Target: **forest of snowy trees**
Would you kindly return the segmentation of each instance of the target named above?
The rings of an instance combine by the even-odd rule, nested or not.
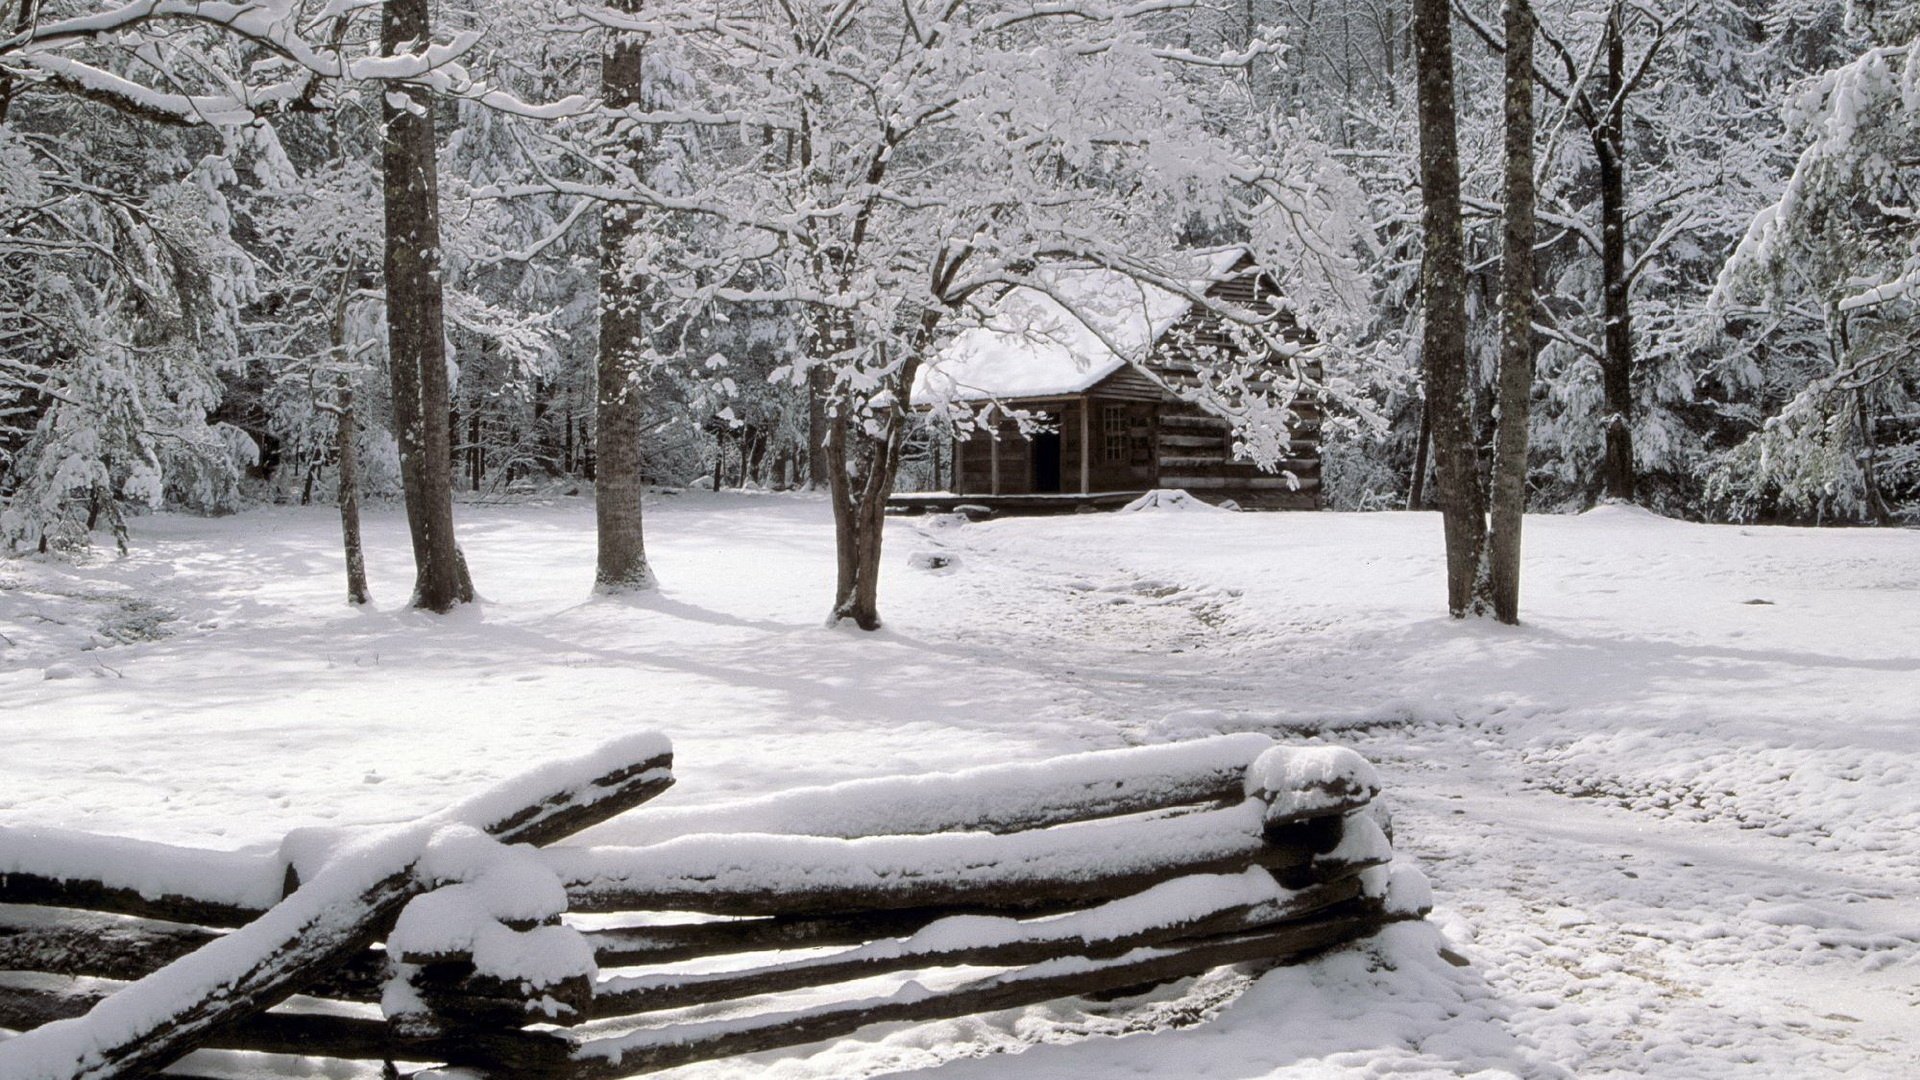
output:
[[[144,507],[223,511],[250,501],[339,501],[353,567],[358,497],[405,497],[420,571],[416,603],[442,610],[473,594],[453,533],[453,495],[596,489],[602,591],[648,584],[638,499],[648,484],[830,488],[841,545],[835,615],[873,624],[880,513],[895,486],[931,486],[948,439],[978,422],[968,408],[909,409],[915,369],[1009,285],[1043,287],[1048,266],[1092,264],[1181,291],[1183,251],[1246,244],[1318,338],[1309,355],[1327,414],[1327,501],[1340,509],[1494,505],[1493,561],[1501,561],[1502,509],[1577,510],[1611,498],[1697,519],[1892,523],[1920,510],[1920,19],[1912,5],[1844,0],[1309,0],[617,0],[609,6],[409,0],[0,0],[0,526],[12,551],[62,551],[118,536]],[[1288,416],[1272,377],[1221,366],[1199,387],[1237,417],[1247,453],[1277,459]],[[1225,311],[1251,343],[1273,331],[1273,312]]]

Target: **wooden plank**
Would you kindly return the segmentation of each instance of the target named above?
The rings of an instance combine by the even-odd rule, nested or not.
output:
[[[52,1060],[69,1062],[37,1080],[146,1076],[208,1041],[218,1032],[281,1003],[316,977],[366,951],[391,924],[409,899],[430,887],[408,867],[383,873],[379,854],[328,868],[258,920],[133,983],[102,1002],[81,1019],[50,1025],[0,1044],[0,1075],[6,1075],[9,1056],[40,1053]],[[584,780],[577,772],[599,756],[546,766],[404,830],[409,838],[455,822],[475,825],[507,843],[546,842],[616,815],[658,795],[671,785],[671,752],[657,752],[658,740],[649,740],[649,754]],[[528,797],[526,788],[549,785]]]
[[[882,942],[880,946],[739,971],[608,980],[597,990],[588,1011],[596,1019],[704,1004],[824,985],[898,971],[955,966],[1025,966],[1064,956],[1113,958],[1135,949],[1196,937],[1249,931],[1306,916],[1358,898],[1361,889],[1356,877],[1307,887],[1283,902],[1230,904],[1198,917],[1093,940],[1062,935],[1059,916],[1018,924],[1025,938],[959,944],[964,932],[945,936],[935,945],[918,945],[912,940]],[[993,935],[1004,932],[996,922]]]

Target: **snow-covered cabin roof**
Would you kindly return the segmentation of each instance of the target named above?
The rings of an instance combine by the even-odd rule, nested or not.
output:
[[[1097,268],[1057,268],[1039,273],[1048,291],[1023,286],[1009,290],[996,303],[982,325],[963,330],[918,371],[912,394],[913,403],[1042,397],[1082,393],[1127,364],[1143,361],[1155,342],[1188,312],[1192,302],[1182,295],[1137,280],[1120,271]],[[1193,253],[1193,290],[1197,293],[1226,278],[1247,255],[1245,248],[1235,246]]]

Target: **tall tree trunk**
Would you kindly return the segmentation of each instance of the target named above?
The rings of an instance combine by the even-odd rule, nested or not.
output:
[[[1634,465],[1631,433],[1634,410],[1632,383],[1633,358],[1626,244],[1628,215],[1625,164],[1625,73],[1623,4],[1618,0],[1611,5],[1605,31],[1607,99],[1592,137],[1599,166],[1602,226],[1603,341],[1602,381],[1605,410],[1604,492],[1608,499],[1631,501],[1634,497]]]
[[[913,352],[891,377],[891,401],[877,418],[877,428],[851,422],[846,414],[850,404],[844,400],[829,416],[823,456],[835,521],[837,566],[836,593],[829,626],[849,618],[862,630],[876,630],[882,625],[877,610],[877,592],[887,499],[893,491],[902,461],[911,415],[908,403],[921,351],[930,340],[942,314],[938,309],[928,308],[909,347]],[[830,344],[847,340],[846,332],[822,335]]]
[[[351,359],[347,343],[348,301],[357,275],[358,259],[350,255],[343,271],[335,299],[329,331],[331,357],[337,366],[335,396],[332,410],[336,419],[335,446],[337,465],[337,501],[341,521],[348,601],[352,606],[370,603],[360,525],[358,493],[357,427],[353,375],[349,367]]]
[[[432,97],[424,88],[390,86],[382,96],[385,226],[384,272],[388,305],[389,360],[393,407],[406,507],[417,573],[411,605],[442,613],[473,598],[473,588],[464,559],[456,544],[453,525],[448,376],[442,290],[433,109]],[[382,8],[381,41],[383,55],[395,55],[403,48],[424,49],[430,40],[429,0],[388,0]]]
[[[881,557],[886,503],[898,474],[907,420],[900,406],[890,406],[876,434],[836,413],[830,418],[824,454],[835,523],[837,564],[836,596],[829,624],[849,619],[862,630],[878,630],[882,624],[877,611],[877,588]]]
[[[1445,537],[1449,613],[1458,618],[1481,610],[1474,588],[1486,539],[1485,509],[1472,436],[1465,307],[1467,279],[1462,225],[1449,0],[1415,0],[1414,11],[1425,254],[1422,270],[1424,309],[1423,363]]]
[[[1505,158],[1498,419],[1492,478],[1489,586],[1496,619],[1510,625],[1518,622],[1523,514],[1526,506],[1530,399],[1535,366],[1532,332],[1534,293],[1535,193],[1534,189],[1533,44],[1534,31],[1529,0],[1506,0],[1504,7],[1505,38]]]
[[[629,241],[641,232],[639,210],[610,202],[601,211],[599,347],[597,369],[595,474],[597,541],[596,592],[616,593],[650,589],[656,583],[643,548],[642,416],[640,396],[648,328],[644,301],[624,270],[624,257]],[[602,94],[608,109],[621,110],[642,102],[644,42],[639,35],[615,30],[609,33],[602,71]],[[635,137],[614,130],[607,133],[607,153],[624,156],[637,172],[641,169],[644,150]],[[639,11],[639,0],[619,0],[614,7],[629,14]]]
[[[806,488],[815,490],[828,485],[828,466],[825,446],[830,433],[827,406],[833,383],[831,374],[823,368],[815,368],[808,373],[807,452],[806,456],[807,474]]]
[[[338,463],[338,502],[341,521],[349,603],[355,605],[370,603],[360,526],[358,495],[355,396],[350,377],[343,373],[338,384],[335,440]]]
[[[1423,397],[1420,407],[1420,418],[1406,510],[1419,510],[1425,507],[1425,489],[1430,464],[1429,459],[1432,437],[1432,413],[1428,399]]]

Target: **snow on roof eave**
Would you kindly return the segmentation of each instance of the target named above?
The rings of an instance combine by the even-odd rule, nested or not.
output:
[[[954,384],[945,394],[936,392],[925,385],[927,378],[917,378],[910,402],[914,408],[928,408],[945,403],[1010,403],[1082,396],[1125,367],[1140,368],[1138,364],[1119,358],[1114,358],[1107,362],[1089,365],[1073,379],[1043,386],[1024,387],[1010,392],[995,392],[985,388]],[[934,376],[944,377],[944,373],[934,372]]]

